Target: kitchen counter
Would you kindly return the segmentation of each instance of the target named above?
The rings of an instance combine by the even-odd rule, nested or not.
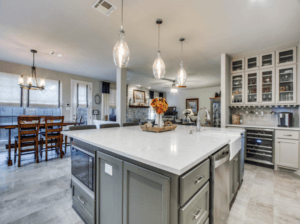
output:
[[[175,131],[156,133],[142,131],[139,126],[126,127],[91,130],[84,130],[68,132],[62,132],[64,135],[84,142],[93,145],[102,149],[139,162],[177,175],[181,175],[205,159],[218,150],[232,141],[237,140],[241,137],[242,130],[238,129],[229,129],[202,127],[202,132],[198,133],[194,131],[193,134],[189,134],[190,130],[190,126],[183,126],[179,125]]]
[[[227,124],[226,127],[231,127],[246,128],[261,128],[270,129],[283,130],[296,131],[300,131],[300,127],[286,127],[270,126],[265,126],[261,125],[263,126],[255,125],[237,125]]]

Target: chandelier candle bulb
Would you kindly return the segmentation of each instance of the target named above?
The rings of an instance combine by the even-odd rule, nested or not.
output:
[[[27,85],[30,85],[30,87],[33,83],[32,77],[27,77]]]
[[[24,85],[24,77],[22,76],[18,78],[18,84],[20,85]]]

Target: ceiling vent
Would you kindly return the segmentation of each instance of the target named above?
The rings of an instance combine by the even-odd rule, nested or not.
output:
[[[108,16],[114,12],[114,11],[118,8],[107,1],[103,0],[97,0],[93,6],[92,6],[93,8],[107,16]]]

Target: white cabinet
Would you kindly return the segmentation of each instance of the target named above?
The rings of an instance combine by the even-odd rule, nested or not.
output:
[[[278,139],[276,141],[276,165],[286,167],[286,168],[299,169],[299,142],[298,140]]]
[[[282,50],[276,51],[276,66],[278,66],[292,64],[296,63],[296,47],[292,47],[294,48],[290,48]]]
[[[246,70],[255,70],[259,68],[259,56],[257,55],[258,56],[247,57],[245,61],[246,66]]]
[[[246,75],[246,79],[245,83],[246,89],[245,96],[246,94],[245,100],[246,104],[257,104],[258,102],[258,96],[259,92],[258,90],[259,76],[259,72],[257,71],[253,71],[251,72],[247,72]]]
[[[244,103],[244,73],[241,73],[237,74],[232,74],[231,77],[231,104],[234,105],[240,105]]]
[[[261,69],[270,68],[275,66],[275,53],[273,52],[268,52],[270,53],[261,54],[260,57],[260,67]]]
[[[244,69],[244,58],[239,58],[241,59],[232,60],[231,65],[231,73],[238,73],[243,71]]]
[[[289,65],[291,66],[277,67],[276,70],[276,97],[277,103],[281,103],[286,104],[296,103],[296,65]]]
[[[259,92],[259,102],[263,103],[264,104],[274,104],[275,102],[275,69],[271,69],[273,68],[269,69],[260,70],[259,87],[260,85]]]

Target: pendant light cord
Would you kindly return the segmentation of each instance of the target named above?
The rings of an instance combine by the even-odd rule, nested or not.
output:
[[[122,5],[121,8],[122,6],[121,15],[121,30],[123,30],[123,0],[122,1]]]
[[[182,42],[181,40],[181,63],[183,63],[182,48],[183,40]]]
[[[158,51],[160,51],[160,24],[158,24]]]

